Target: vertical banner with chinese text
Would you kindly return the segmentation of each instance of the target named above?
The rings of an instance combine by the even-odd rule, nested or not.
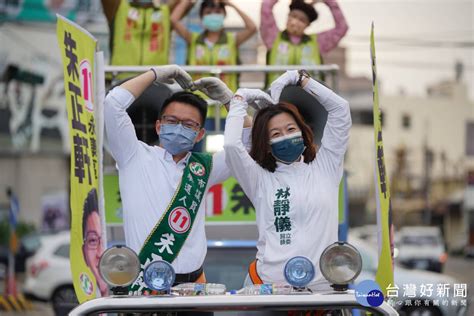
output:
[[[71,269],[75,291],[78,299],[81,303],[87,300],[106,295],[108,290],[98,271],[98,262],[104,248],[105,237],[103,233],[102,221],[99,211],[99,151],[96,134],[97,129],[94,112],[96,104],[94,95],[95,85],[94,60],[97,42],[93,36],[79,26],[63,17],[58,15],[57,34],[64,70],[65,94],[69,126],[71,150],[70,195],[71,217],[71,232],[70,255]]]
[[[393,267],[392,256],[393,242],[391,232],[392,221],[391,220],[391,208],[389,184],[387,180],[384,157],[382,133],[382,119],[379,107],[378,82],[376,67],[376,61],[374,37],[374,26],[372,23],[370,42],[370,46],[373,82],[373,109],[375,149],[375,182],[376,194],[377,218],[379,237],[379,261],[376,276],[376,280],[386,297],[387,287],[393,285]]]

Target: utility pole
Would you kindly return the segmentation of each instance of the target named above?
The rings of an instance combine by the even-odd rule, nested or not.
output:
[[[8,188],[6,193],[10,201],[10,211],[9,215],[10,229],[9,244],[10,244],[8,256],[8,274],[6,280],[6,287],[5,291],[7,295],[17,296],[16,282],[15,273],[15,255],[18,249],[18,242],[16,232],[16,226],[18,218],[19,207],[18,200],[11,189],[12,188]]]
[[[426,141],[423,148],[424,160],[424,171],[423,192],[425,204],[424,211],[424,225],[430,225],[432,217],[431,210],[430,196],[431,186],[431,170],[433,165],[434,159],[434,154],[432,150],[428,146]]]

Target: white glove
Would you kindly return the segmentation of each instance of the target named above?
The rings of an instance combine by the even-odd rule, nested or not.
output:
[[[155,82],[165,83],[167,84],[171,84],[175,81],[184,89],[190,89],[192,86],[192,79],[190,75],[180,67],[177,65],[168,65],[164,66],[151,67],[154,72],[156,77]]]
[[[243,100],[247,102],[247,104],[258,110],[262,108],[267,107],[274,104],[274,100],[266,93],[258,89],[253,89],[239,88],[235,94],[234,98],[239,96],[243,98]]]
[[[232,91],[228,88],[226,84],[218,78],[214,77],[206,77],[198,80],[194,82],[193,90],[198,90],[202,92],[207,95],[211,99],[219,102],[224,105],[229,103],[233,95]]]
[[[282,91],[286,86],[292,85],[296,85],[298,81],[299,77],[298,71],[296,70],[289,70],[279,77],[274,81],[272,83],[270,87],[270,93],[271,97],[276,101],[274,102],[279,102]]]

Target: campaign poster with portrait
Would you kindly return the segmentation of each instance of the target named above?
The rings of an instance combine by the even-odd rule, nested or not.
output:
[[[75,291],[80,303],[97,297],[107,295],[108,289],[98,270],[99,259],[105,247],[104,225],[99,209],[100,194],[99,187],[100,148],[97,135],[100,134],[96,124],[95,108],[97,104],[94,91],[95,87],[95,57],[97,41],[91,34],[79,26],[63,17],[58,16],[57,29],[57,34],[64,70],[65,94],[68,118],[69,132],[69,139],[71,146],[70,195],[71,217],[71,234],[70,255],[71,269]]]

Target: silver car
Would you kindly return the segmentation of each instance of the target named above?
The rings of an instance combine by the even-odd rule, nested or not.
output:
[[[408,226],[401,228],[398,234],[399,240],[398,245],[399,253],[397,259],[399,263],[408,268],[427,270],[437,272],[442,272],[445,263],[447,259],[447,255],[441,232],[439,227],[417,226]]]

